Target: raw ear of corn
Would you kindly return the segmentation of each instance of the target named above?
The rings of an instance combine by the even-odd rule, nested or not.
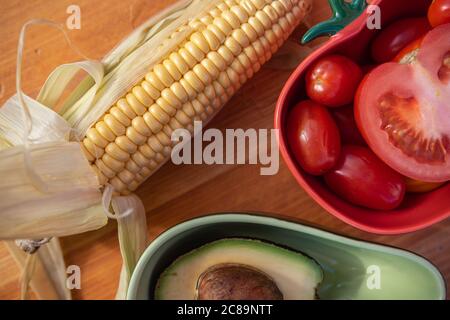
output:
[[[34,24],[53,24],[47,21],[35,20],[25,23],[19,38],[17,74],[17,92],[0,110],[0,170],[5,176],[0,197],[0,239],[30,238],[35,239],[69,235],[99,228],[107,223],[105,215],[119,219],[119,237],[124,263],[118,297],[123,298],[132,271],[146,243],[147,236],[144,209],[139,199],[133,196],[106,198],[114,190],[122,195],[128,195],[169,159],[173,144],[171,140],[172,132],[180,127],[193,131],[193,123],[197,120],[209,121],[231,97],[278,49],[310,9],[312,0],[182,0],[171,8],[144,23],[102,61],[82,61],[59,66],[48,78],[36,100],[26,96],[22,91],[20,83],[21,57],[26,26]],[[69,299],[68,293],[59,289],[64,287],[63,267],[61,263],[52,270],[37,271],[34,289],[44,288],[49,274],[56,270],[61,277],[50,280],[57,295]],[[69,83],[80,69],[90,74],[72,93],[57,114],[56,105]],[[39,263],[46,266],[62,259],[61,249],[46,244],[47,255],[39,255]],[[114,214],[108,211],[112,203]]]
[[[302,19],[310,11],[311,0],[224,0],[217,3],[213,7],[187,23],[191,34],[158,63],[154,64],[149,72],[135,85],[130,89],[95,123],[88,129],[82,143],[86,155],[100,178],[102,185],[111,184],[117,192],[126,195],[133,191],[169,159],[173,144],[170,136],[174,130],[180,128],[192,129],[194,120],[209,121],[212,117],[231,97],[279,48]],[[182,25],[176,33],[186,27]]]

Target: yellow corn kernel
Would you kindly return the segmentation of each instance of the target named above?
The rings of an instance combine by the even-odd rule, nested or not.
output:
[[[283,43],[310,8],[311,0],[223,0],[206,12],[189,22],[178,30],[186,30],[187,26],[194,30],[181,44],[160,61],[101,117],[97,123],[88,130],[82,144],[87,157],[98,174],[102,184],[110,183],[119,194],[127,194],[133,191],[169,158],[173,145],[171,138],[173,130],[183,128],[192,132],[194,121],[200,119],[208,121],[248,79],[252,77]]]

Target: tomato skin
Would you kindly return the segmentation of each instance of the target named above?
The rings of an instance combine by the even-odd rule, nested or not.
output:
[[[287,134],[290,147],[296,159],[305,171],[313,175],[320,175],[331,169],[335,164],[339,156],[341,146],[339,132],[337,127],[331,115],[325,107],[312,101],[307,100],[299,103],[292,109],[288,116],[287,123]]]
[[[420,48],[425,37],[426,36],[423,36],[409,44],[400,51],[394,59],[393,61],[396,62],[401,63],[405,63],[404,59],[414,59],[417,54],[417,52]]]
[[[370,64],[368,65],[363,65],[361,68],[364,75],[368,74],[369,73],[377,67],[378,66],[374,64]]]
[[[373,59],[378,63],[382,63],[390,61],[394,59],[402,49],[415,40],[426,34],[431,28],[426,18],[410,18],[397,21],[383,29],[379,35],[373,40],[371,47],[371,54]]]
[[[333,110],[332,114],[334,119],[335,120],[339,130],[342,142],[342,143],[347,144],[360,145],[365,146],[366,144],[357,126],[354,115],[353,105],[349,105],[344,107],[338,108]]]
[[[414,193],[423,193],[432,191],[438,188],[444,184],[445,184],[445,182],[439,183],[432,183],[420,181],[412,179],[405,177],[406,189],[407,192]]]
[[[306,76],[306,90],[309,98],[316,102],[329,107],[339,107],[344,106],[352,102],[359,83],[363,76],[361,68],[353,61],[346,57],[338,55],[330,55],[319,60],[311,66]]]
[[[450,0],[434,0],[430,6],[428,12],[428,20],[432,27],[436,27],[443,24],[450,23]]]
[[[365,147],[347,145],[342,148],[340,157],[335,167],[324,176],[327,185],[337,194],[344,199],[354,204],[376,210],[390,210],[394,209],[400,205],[405,195],[405,183],[403,177],[385,164],[369,149]]]

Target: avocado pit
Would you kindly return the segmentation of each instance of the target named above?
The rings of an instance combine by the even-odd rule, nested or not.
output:
[[[255,268],[241,264],[219,264],[209,268],[201,274],[197,282],[196,295],[197,300],[283,300],[283,295],[273,280],[263,272]]]
[[[255,299],[311,300],[316,298],[316,291],[323,278],[323,271],[318,263],[302,253],[258,240],[235,238],[228,238],[211,242],[188,252],[176,259],[160,274],[154,290],[154,297],[158,300],[204,300],[208,299],[241,300]]]

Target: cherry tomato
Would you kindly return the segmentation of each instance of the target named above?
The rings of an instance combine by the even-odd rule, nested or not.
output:
[[[347,145],[342,147],[341,155],[335,167],[324,176],[326,183],[333,191],[344,199],[354,204],[377,210],[391,210],[399,206],[404,197],[405,191],[405,183],[403,177],[385,164],[369,149],[365,147]]]
[[[420,48],[403,63],[386,63],[373,70],[362,82],[355,99],[355,117],[358,127],[369,146],[386,164],[403,175],[416,180],[428,182],[442,182],[450,180],[450,109],[448,103],[450,99],[450,34],[450,23],[435,28],[427,34],[421,43]]]
[[[428,20],[432,27],[435,27],[443,24],[450,23],[450,0],[434,0],[430,6],[428,12]]]
[[[410,18],[397,21],[382,30],[380,34],[372,41],[371,50],[372,57],[377,63],[382,63],[390,61],[395,58],[398,53],[406,46],[413,41],[426,34],[431,28],[426,18]]]
[[[432,191],[438,188],[444,184],[444,182],[440,183],[432,183],[420,181],[412,179],[405,177],[406,189],[407,192],[414,193],[423,193]]]
[[[359,145],[365,146],[366,144],[357,126],[354,116],[353,105],[348,106],[339,108],[333,110],[332,115],[335,120],[339,130],[342,142],[342,143],[346,144],[350,144]]]
[[[332,55],[318,60],[309,70],[306,76],[306,90],[309,98],[319,103],[329,107],[339,107],[349,104],[353,101],[355,93],[363,75],[360,67],[350,59],[339,55]]]
[[[340,148],[340,138],[338,129],[333,119],[327,109],[323,106],[312,101],[307,100],[296,105],[288,115],[287,124],[287,132],[290,148],[298,162],[306,172],[315,175],[320,175],[331,169],[335,164],[339,156]]]
[[[400,63],[411,63],[415,59],[420,48],[425,37],[426,36],[424,36],[412,42],[400,51],[396,57],[395,57],[394,61]]]
[[[368,74],[369,73],[377,67],[379,65],[372,64],[368,64],[370,65],[365,65],[361,66],[362,71],[364,75]]]

